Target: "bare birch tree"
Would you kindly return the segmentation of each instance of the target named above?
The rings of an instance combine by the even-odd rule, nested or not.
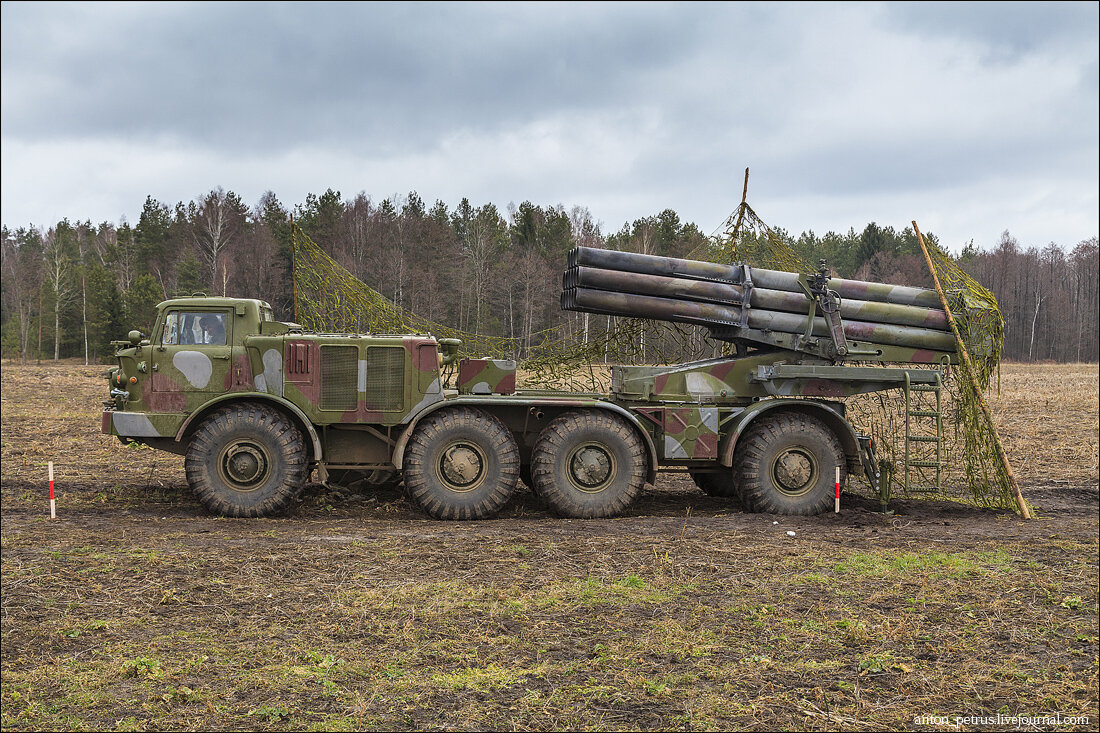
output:
[[[244,224],[246,209],[238,196],[232,192],[226,192],[220,187],[203,197],[197,206],[192,202],[190,209],[192,224],[192,237],[194,245],[210,269],[210,280],[212,292],[216,292],[221,279],[221,294],[225,296],[227,279],[225,272],[224,254]],[[224,271],[219,279],[219,267]]]
[[[67,221],[63,221],[56,227],[49,230],[44,238],[44,267],[45,283],[49,290],[53,300],[54,332],[54,361],[59,361],[62,330],[61,325],[62,313],[73,301],[77,292],[74,274],[75,264],[75,241],[71,225]]]

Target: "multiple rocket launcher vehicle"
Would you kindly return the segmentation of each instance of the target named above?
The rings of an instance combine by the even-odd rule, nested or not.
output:
[[[104,405],[103,432],[186,455],[187,480],[210,511],[231,516],[261,516],[286,509],[314,471],[323,482],[369,487],[402,481],[409,497],[437,519],[473,519],[491,516],[507,503],[522,479],[556,514],[604,518],[624,511],[659,470],[686,471],[707,494],[736,498],[746,510],[793,514],[819,513],[833,508],[834,482],[843,485],[849,472],[862,471],[877,485],[878,467],[871,440],[856,433],[837,398],[886,389],[938,389],[941,370],[884,364],[948,365],[957,362],[955,341],[935,290],[829,278],[824,268],[805,274],[580,247],[569,253],[560,302],[566,310],[705,326],[714,338],[734,344],[735,355],[670,366],[614,366],[609,394],[515,389],[515,361],[457,358],[458,343],[422,336],[309,333],[296,324],[274,322],[266,302],[198,296],[161,303],[151,339],[132,331],[128,342],[117,342],[119,366],[109,372],[113,398]],[[212,316],[228,325],[221,344],[192,343],[184,326]],[[454,389],[444,379],[458,361]]]

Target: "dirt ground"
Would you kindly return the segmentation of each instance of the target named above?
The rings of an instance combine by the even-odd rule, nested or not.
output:
[[[2,368],[2,654],[3,729],[617,729],[953,729],[958,715],[963,729],[1095,729],[1098,723],[1098,374],[1096,365],[1007,366],[993,404],[1035,519],[944,501],[896,501],[887,516],[873,500],[847,495],[842,513],[800,519],[743,513],[739,506],[705,496],[683,475],[664,474],[626,516],[606,521],[554,518],[526,491],[491,521],[457,523],[428,520],[397,491],[349,495],[310,485],[293,511],[279,519],[231,520],[209,516],[188,492],[180,457],[121,444],[98,433],[104,368],[71,364],[22,366],[5,362]],[[58,519],[50,521],[45,463],[56,466]]]

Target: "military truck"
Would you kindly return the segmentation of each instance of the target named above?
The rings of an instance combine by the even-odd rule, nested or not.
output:
[[[183,455],[188,483],[211,513],[237,517],[268,516],[289,507],[314,472],[321,482],[372,486],[403,481],[408,496],[434,518],[475,519],[490,517],[507,503],[522,479],[554,512],[567,517],[608,517],[624,511],[659,471],[687,471],[706,494],[738,498],[748,511],[809,515],[832,509],[835,480],[861,470],[875,483],[878,473],[872,442],[852,427],[838,398],[885,389],[940,390],[940,370],[884,366],[890,362],[946,366],[957,361],[955,344],[934,291],[827,277],[826,270],[802,274],[579,247],[570,253],[561,296],[562,308],[592,313],[661,319],[706,327],[714,337],[732,344],[733,355],[670,366],[614,366],[608,394],[516,389],[516,362],[489,358],[458,358],[461,342],[420,334],[333,334],[308,332],[297,324],[277,321],[263,300],[191,296],[161,302],[151,334],[131,331],[127,340],[115,342],[118,365],[109,371],[110,395],[102,414],[102,432]]]

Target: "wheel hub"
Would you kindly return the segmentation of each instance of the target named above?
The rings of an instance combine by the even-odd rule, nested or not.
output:
[[[480,452],[475,446],[465,443],[458,443],[447,448],[443,453],[440,465],[440,472],[444,480],[453,488],[459,490],[469,489],[481,479],[484,469],[484,461]]]
[[[587,444],[578,448],[573,454],[569,464],[571,476],[575,483],[584,490],[590,491],[603,489],[613,474],[613,458],[603,445],[593,444]]]
[[[793,448],[785,451],[778,456],[774,464],[773,475],[776,482],[780,489],[788,493],[803,493],[811,487],[816,477],[815,464],[812,457],[804,450],[797,448]]]
[[[248,442],[241,442],[230,445],[223,455],[221,463],[223,476],[237,488],[250,489],[261,483],[268,473],[268,461],[265,453],[259,446]]]

